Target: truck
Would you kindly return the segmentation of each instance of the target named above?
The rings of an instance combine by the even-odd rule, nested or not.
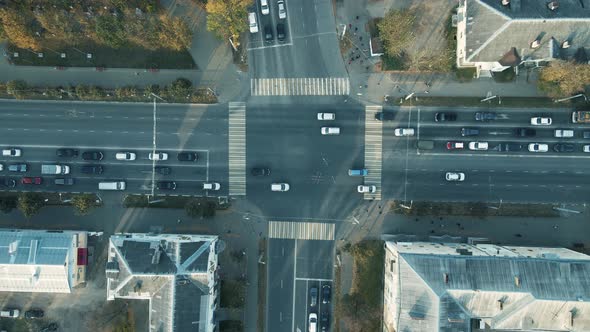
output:
[[[575,111],[573,112],[572,113],[572,123],[590,123],[590,111]]]
[[[70,167],[66,165],[52,164],[48,164],[50,165],[42,165],[41,168],[41,173],[44,174],[49,174],[53,175],[60,174],[69,174],[70,172]]]

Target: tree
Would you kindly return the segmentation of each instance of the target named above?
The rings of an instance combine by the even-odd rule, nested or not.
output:
[[[96,196],[89,194],[80,194],[72,197],[71,202],[75,209],[78,215],[85,215],[89,214],[92,209],[96,206]]]
[[[403,53],[408,48],[415,38],[414,32],[416,15],[414,9],[403,9],[401,10],[390,10],[385,16],[377,25],[380,38],[383,43],[385,51],[389,56],[394,57]]]
[[[239,45],[239,36],[248,29],[246,17],[247,17],[247,9],[252,2],[248,0],[210,0],[206,5],[206,9],[208,13],[207,20],[207,29],[214,32],[218,37],[225,40],[229,38],[237,45]]]
[[[10,8],[0,9],[0,21],[2,24],[4,33],[11,43],[20,48],[31,49],[37,51],[41,48],[37,38],[35,38],[34,25],[34,19],[31,15],[31,12],[26,10],[21,10]]]
[[[197,218],[202,217],[204,209],[202,202],[198,199],[191,199],[185,206],[185,211],[189,217],[193,218]]]
[[[12,80],[7,83],[6,88],[7,94],[12,95],[17,99],[24,99],[27,93],[28,87],[27,83],[25,81],[21,80]]]
[[[192,37],[192,33],[185,21],[177,17],[170,17],[167,15],[160,15],[160,24],[158,36],[162,46],[178,51],[190,48]]]
[[[0,211],[7,213],[11,212],[13,209],[17,207],[17,201],[16,197],[1,197],[0,200]]]
[[[44,198],[39,194],[30,192],[27,192],[19,194],[18,199],[18,208],[23,214],[27,219],[38,213],[40,209],[44,206]]]
[[[126,40],[126,35],[122,21],[118,16],[106,14],[99,16],[96,20],[96,26],[95,26],[97,37],[105,44],[109,46],[114,48],[118,48],[124,45]]]
[[[168,92],[171,96],[175,97],[180,98],[186,97],[192,93],[192,82],[189,80],[185,78],[178,78],[172,83],[168,86]]]
[[[586,64],[580,64],[570,61],[561,61],[557,60],[551,62],[548,66],[543,68],[541,71],[538,83],[538,87],[550,97],[563,97],[572,95],[576,93],[584,91],[590,84],[590,65]]]

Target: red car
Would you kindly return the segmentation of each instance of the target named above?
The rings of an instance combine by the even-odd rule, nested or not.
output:
[[[459,149],[464,149],[464,143],[462,142],[447,142],[447,144],[446,146],[448,150]]]
[[[42,182],[42,178],[40,177],[23,177],[21,181],[22,184],[29,184],[40,185]]]

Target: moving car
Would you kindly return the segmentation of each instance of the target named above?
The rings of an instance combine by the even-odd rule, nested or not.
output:
[[[4,178],[0,183],[2,185],[9,188],[13,188],[16,187],[16,180],[8,178]]]
[[[436,112],[434,118],[435,122],[454,121],[456,121],[457,118],[457,114],[456,113],[444,112]]]
[[[155,153],[149,153],[148,158],[149,160],[153,160],[160,161],[168,160],[168,153],[162,152],[157,152]]]
[[[475,120],[478,121],[490,121],[498,119],[496,113],[492,112],[479,112],[475,113]]]
[[[348,175],[351,176],[367,176],[368,174],[368,170],[366,169],[349,169],[348,171]]]
[[[552,124],[552,119],[549,117],[532,117],[530,121],[531,125],[542,126],[547,126]]]
[[[260,0],[260,5],[262,14],[264,15],[268,15],[270,11],[269,7],[268,0]]]
[[[220,189],[220,184],[218,183],[204,183],[203,186],[203,190],[214,190],[216,191]]]
[[[285,7],[284,0],[279,0],[277,1],[278,9],[278,13],[279,19],[285,19],[286,17],[286,11]]]
[[[536,135],[536,131],[535,129],[527,128],[516,128],[515,131],[516,136],[523,137],[533,137]]]
[[[251,174],[254,176],[267,176],[271,174],[271,172],[269,168],[260,167],[256,167],[251,169]]]
[[[121,191],[125,190],[126,186],[126,182],[124,181],[102,181],[98,183],[98,189],[100,190],[117,191]]]
[[[283,23],[278,23],[276,27],[277,33],[277,39],[279,42],[283,42],[284,41],[286,37],[286,33],[285,26]]]
[[[523,147],[521,144],[517,143],[501,143],[499,146],[499,151],[504,151],[508,152],[515,151],[521,151]]]
[[[548,150],[548,144],[538,143],[530,143],[528,146],[528,150],[531,152],[547,152]]]
[[[414,136],[415,132],[416,131],[412,128],[396,128],[394,131],[394,135],[398,137],[407,136]]]
[[[553,146],[553,150],[556,152],[573,152],[575,148],[574,144],[564,143],[558,143]]]
[[[258,30],[257,17],[255,12],[250,12],[248,15],[249,24],[249,28],[251,33],[256,33],[260,30]]]
[[[322,303],[325,304],[330,303],[331,297],[331,286],[327,284],[322,286]]]
[[[82,156],[83,160],[87,160],[98,161],[102,160],[104,156],[102,152],[100,151],[86,151],[82,153]]]
[[[317,113],[317,119],[320,120],[335,120],[335,113]]]
[[[374,185],[359,185],[357,188],[357,192],[360,193],[375,193],[376,191],[376,186]]]
[[[310,306],[313,307],[317,305],[318,299],[318,288],[314,286],[310,288],[309,292]]]
[[[156,183],[156,189],[161,190],[175,190],[177,186],[176,187],[176,182],[172,181],[160,181]]]
[[[28,167],[27,164],[12,164],[8,166],[8,171],[15,172],[27,172]]]
[[[155,172],[161,175],[167,175],[171,174],[171,169],[170,167],[162,166],[156,166],[155,168]]]
[[[2,150],[2,154],[3,156],[16,157],[20,157],[22,154],[22,150],[17,148],[8,148]]]
[[[339,135],[340,133],[340,128],[338,127],[322,127],[321,130],[321,134],[324,135]]]
[[[197,161],[198,159],[198,154],[195,152],[179,152],[177,156],[178,161]]]
[[[465,136],[463,137],[470,136],[476,136],[480,134],[479,129],[473,128],[462,128],[461,131],[461,136]]]
[[[570,138],[574,137],[574,130],[568,129],[555,129],[554,132],[554,137],[559,138]]]
[[[54,184],[57,185],[73,185],[74,183],[74,179],[72,178],[58,178],[54,179]]]
[[[317,330],[317,314],[315,313],[310,313],[309,315],[308,326],[309,332],[316,332]]]
[[[2,309],[4,310],[0,311],[0,317],[14,318],[18,318],[20,314],[20,310],[18,309]]]
[[[271,191],[284,192],[289,191],[290,187],[288,183],[274,183],[272,184],[271,185]]]
[[[452,182],[456,182],[454,181],[461,182],[465,180],[465,174],[462,172],[446,172],[445,177],[446,180]]]
[[[590,145],[584,145],[583,148],[583,152],[590,153]]]
[[[383,111],[385,112],[379,112],[375,113],[375,119],[381,121],[390,121],[395,119],[395,113],[393,112]]]
[[[75,149],[67,148],[56,149],[56,156],[58,157],[67,158],[71,158],[76,157],[79,155],[79,151]]]
[[[40,318],[44,317],[44,311],[40,309],[32,309],[25,312],[25,318],[32,319]]]
[[[87,174],[102,174],[103,172],[103,167],[99,165],[85,165],[81,166],[81,172]]]
[[[120,160],[131,161],[136,160],[136,154],[132,152],[117,152],[115,158],[116,156],[116,160]]]
[[[24,184],[40,185],[42,182],[42,178],[40,177],[24,177],[21,179],[21,183]]]
[[[470,142],[469,145],[469,149],[472,150],[488,150],[488,143],[486,142]]]
[[[464,149],[464,142],[463,142],[449,141],[451,142],[447,142],[446,147],[448,150],[459,149]]]

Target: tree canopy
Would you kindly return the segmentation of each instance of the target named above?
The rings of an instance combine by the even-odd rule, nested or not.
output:
[[[247,8],[251,5],[251,1],[247,0],[209,0],[206,5],[206,9],[208,13],[207,22],[207,29],[214,32],[219,38],[223,39],[232,38],[233,42],[238,45],[239,36],[248,29],[247,20]]]
[[[92,208],[96,206],[96,196],[89,194],[80,194],[72,197],[71,202],[76,210],[77,214],[81,215],[85,215],[89,214]]]
[[[21,193],[18,197],[18,209],[22,212],[25,217],[29,218],[38,213],[40,209],[44,206],[44,202],[43,198],[40,194],[36,193],[28,192],[24,192],[26,193]]]
[[[390,10],[385,16],[377,25],[380,39],[382,40],[385,50],[388,55],[393,57],[402,54],[415,38],[414,32],[416,16],[413,10],[409,9],[404,9],[402,10]]]
[[[563,97],[572,95],[579,92],[583,92],[590,84],[590,65],[586,64],[580,64],[570,61],[552,61],[548,66],[543,68],[541,71],[538,83],[539,88],[551,97]]]

